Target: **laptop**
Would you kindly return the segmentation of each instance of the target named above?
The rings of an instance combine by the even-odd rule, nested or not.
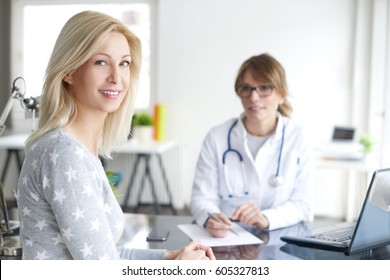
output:
[[[346,255],[350,255],[390,244],[390,168],[388,169],[380,169],[375,171],[372,176],[368,190],[357,221],[353,223],[341,223],[315,229],[311,233],[306,236],[282,236],[281,240],[290,244],[294,244],[299,246],[326,250],[342,252]]]
[[[336,141],[353,142],[355,133],[355,128],[349,127],[341,127],[338,126],[334,127],[332,138],[332,141]]]

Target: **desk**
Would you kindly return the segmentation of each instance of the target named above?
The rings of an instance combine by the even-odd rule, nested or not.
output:
[[[251,232],[264,241],[264,244],[258,245],[233,246],[228,248],[214,247],[213,250],[218,259],[281,259],[285,260],[290,259],[303,259],[314,260],[318,259],[329,260],[345,260],[368,259],[390,259],[390,245],[372,250],[371,254],[357,254],[350,256],[346,256],[342,253],[322,250],[299,247],[295,245],[288,244],[280,240],[280,236],[294,234],[298,235],[307,233],[308,231],[320,226],[328,225],[329,222],[318,222],[303,223],[290,227],[272,231],[267,233],[259,230],[254,230]],[[147,249],[145,248],[176,250],[186,245],[190,240],[181,230],[177,228],[177,224],[192,223],[193,218],[189,216],[175,216],[153,215],[135,214],[125,213],[125,229],[119,243],[119,247],[138,248]],[[171,230],[166,242],[146,242],[146,236],[153,227],[167,229]]]
[[[347,191],[346,212],[344,218],[348,223],[354,220],[354,210],[357,205],[355,197],[356,193],[357,181],[358,175],[364,175],[366,187],[368,187],[369,180],[375,170],[379,165],[373,161],[368,160],[356,161],[330,160],[320,159],[316,159],[316,169],[333,169],[342,171],[347,172]]]
[[[154,141],[146,143],[140,143],[135,140],[130,140],[114,150],[114,153],[129,154],[134,154],[136,158],[134,165],[132,169],[121,209],[125,209],[132,189],[134,185],[134,181],[141,160],[144,160],[145,165],[141,179],[141,187],[139,191],[135,212],[137,212],[142,203],[141,202],[141,196],[145,188],[144,189],[145,180],[148,179],[151,187],[151,191],[153,199],[153,206],[156,214],[161,214],[160,205],[162,205],[158,202],[157,193],[154,180],[151,171],[150,160],[153,155],[157,158],[159,168],[161,172],[164,183],[166,193],[167,193],[169,201],[167,205],[171,209],[173,214],[177,216],[177,212],[172,203],[172,194],[170,186],[162,159],[162,154],[178,146],[177,145],[176,141],[158,142]]]
[[[295,245],[288,244],[280,240],[280,236],[294,234],[299,235],[308,233],[306,232],[320,226],[330,225],[327,221],[303,223],[266,233],[259,230],[251,231],[257,236],[265,242],[259,245],[232,246],[228,248],[214,247],[213,251],[217,259],[221,260],[226,259],[249,259],[258,260],[262,259],[283,260],[352,260],[367,259],[390,260],[390,245],[374,249],[368,253],[361,253],[346,257],[343,253],[299,247]],[[181,230],[177,228],[178,224],[192,223],[193,219],[191,216],[146,215],[144,214],[124,213],[125,227],[122,235],[118,243],[118,248],[155,249],[177,250],[188,244],[190,240]],[[170,233],[166,242],[147,242],[146,238],[151,229],[155,227],[161,229],[169,229]],[[0,256],[0,259],[20,259],[20,257],[10,257]]]
[[[18,166],[18,173],[19,173],[22,167],[23,161],[23,159],[20,153],[24,148],[25,146],[25,142],[29,136],[29,134],[11,134],[13,135],[1,136],[0,139],[0,149],[4,149],[7,151],[7,155],[4,163],[1,177],[1,181],[4,183],[8,169],[12,154],[13,155],[14,154],[16,158]]]

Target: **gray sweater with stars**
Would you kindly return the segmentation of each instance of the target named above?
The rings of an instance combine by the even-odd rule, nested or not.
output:
[[[117,243],[122,233],[124,226],[123,213],[112,191],[100,161],[95,157],[81,144],[63,129],[56,129],[44,135],[35,142],[27,152],[19,180],[17,196],[18,206],[21,225],[20,235],[23,251],[23,259],[164,259],[164,250],[144,250],[140,249],[118,250]]]

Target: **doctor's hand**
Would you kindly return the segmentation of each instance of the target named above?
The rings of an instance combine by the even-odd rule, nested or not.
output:
[[[232,220],[237,220],[241,223],[256,227],[261,229],[265,229],[269,227],[269,223],[268,219],[255,204],[251,203],[245,203],[236,208],[232,216]]]
[[[215,257],[213,252],[211,248],[207,246],[203,245],[198,241],[192,241],[186,246],[179,250],[175,251],[167,251],[165,254],[165,259],[168,260],[215,260]]]
[[[213,213],[213,215],[216,219],[211,218],[211,217],[206,221],[205,226],[206,229],[212,236],[217,237],[224,237],[228,234],[230,229],[231,229],[232,224],[228,217],[222,213]]]

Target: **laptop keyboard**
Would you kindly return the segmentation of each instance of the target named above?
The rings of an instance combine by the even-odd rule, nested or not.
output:
[[[343,242],[351,240],[353,232],[353,228],[349,228],[345,229],[342,229],[342,230],[326,232],[318,234],[311,236],[311,238],[335,242]]]

